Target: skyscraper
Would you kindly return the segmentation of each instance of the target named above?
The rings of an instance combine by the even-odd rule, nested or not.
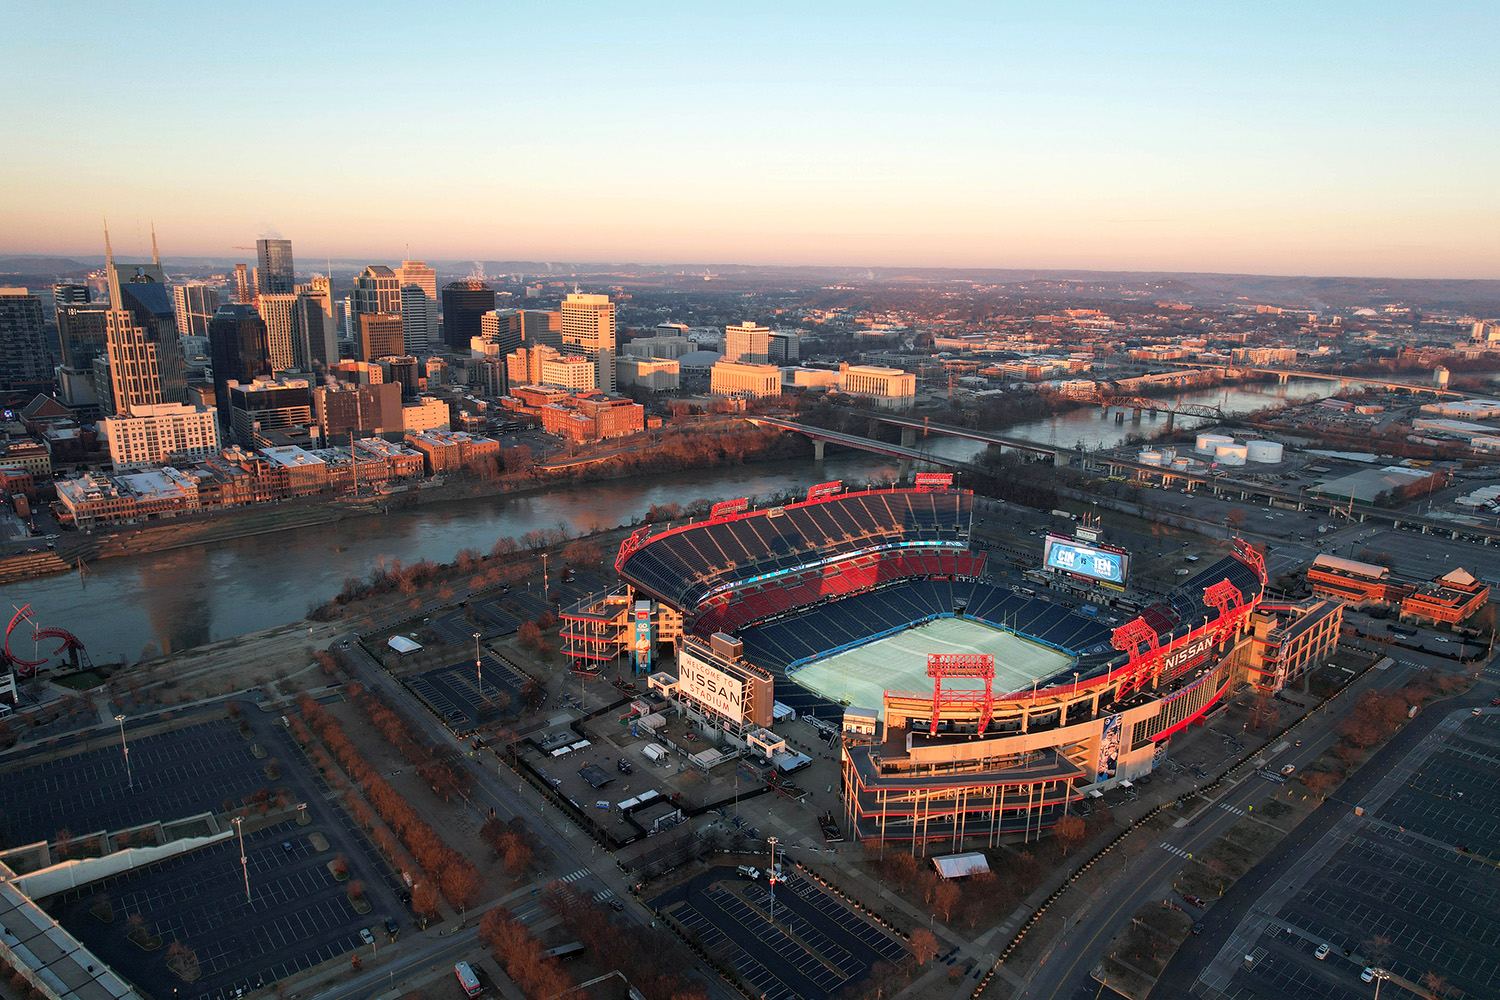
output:
[[[158,258],[152,264],[116,265],[106,230],[106,266],[111,304],[106,315],[106,341],[111,399],[100,393],[101,404],[114,414],[129,415],[136,406],[186,402],[185,361],[176,328],[174,308]]]
[[[589,294],[574,292],[566,296],[561,306],[562,337],[565,351],[583,356],[595,361],[597,369],[597,387],[612,394],[616,389],[615,366],[616,335],[615,308],[607,295]]]
[[[257,254],[256,289],[258,295],[293,293],[295,284],[291,241],[287,239],[256,239]]]
[[[443,316],[443,341],[453,351],[463,351],[468,349],[472,338],[481,335],[480,318],[495,308],[495,293],[492,287],[475,278],[448,283],[442,290]]]
[[[209,324],[210,353],[215,385],[215,400],[223,427],[229,427],[228,381],[249,384],[255,377],[270,374],[267,327],[255,308],[246,304],[237,303],[220,306]]]
[[[390,313],[366,313],[359,316],[360,327],[358,344],[360,361],[373,361],[383,357],[403,355],[404,340],[402,318],[400,312]]]
[[[258,311],[266,327],[267,354],[272,374],[290,370],[303,371],[308,369],[309,353],[306,308],[308,298],[295,294],[264,293],[259,296]],[[321,336],[321,310],[317,314],[319,335]]]
[[[247,269],[246,265],[238,262],[235,266],[236,288],[236,301],[242,304],[252,304]]]
[[[736,325],[726,326],[726,340],[724,360],[760,364],[767,363],[769,354],[769,328],[746,321]]]
[[[44,386],[52,381],[52,362],[46,339],[44,317],[40,298],[23,287],[0,288],[0,389],[26,389]]]
[[[310,325],[308,334],[310,351],[310,361],[327,365],[339,361],[338,341],[334,302],[331,292],[331,279],[326,277],[314,277],[307,283],[296,286],[296,291],[316,304],[322,315],[320,330]]]
[[[75,369],[89,369],[95,358],[106,355],[108,307],[102,303],[58,305],[56,314],[63,365]]]
[[[175,319],[179,336],[206,337],[209,322],[218,308],[219,298],[217,290],[203,284],[181,284],[172,286]]]
[[[372,314],[401,316],[401,303],[400,278],[386,265],[369,265],[355,278],[348,302],[347,324],[351,338],[360,344],[363,333],[362,316]],[[392,353],[404,354],[404,339],[403,346]]]
[[[435,270],[427,266],[425,261],[403,260],[401,270],[397,273],[401,292],[401,309],[404,325],[405,350],[409,355],[427,351],[436,333],[437,295]]]

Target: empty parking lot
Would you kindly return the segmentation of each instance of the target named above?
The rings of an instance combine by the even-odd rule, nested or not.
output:
[[[794,872],[777,885],[773,915],[769,887],[762,882],[751,882],[730,868],[716,868],[652,900],[650,905],[673,916],[710,953],[728,964],[749,984],[754,994],[772,1000],[823,1000],[864,978],[876,962],[899,963],[907,953],[904,942],[870,921],[810,880]]]

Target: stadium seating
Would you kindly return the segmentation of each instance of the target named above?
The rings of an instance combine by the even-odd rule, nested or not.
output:
[[[834,495],[824,500],[687,525],[650,538],[625,558],[620,572],[629,582],[686,611],[693,611],[708,593],[737,581],[790,569],[845,552],[852,554],[871,547],[916,542],[960,544],[967,542],[972,510],[972,495],[961,492],[928,492],[894,490]],[[904,562],[918,566],[901,575],[947,572],[935,555],[904,557]],[[878,562],[873,559],[860,570],[873,568]]]

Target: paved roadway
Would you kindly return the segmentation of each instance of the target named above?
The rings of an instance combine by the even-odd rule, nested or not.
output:
[[[548,873],[538,884],[565,879],[575,892],[593,897],[607,890],[627,904],[619,917],[640,925],[654,920],[629,892],[626,877],[609,854],[522,781],[491,754],[467,757],[468,744],[447,730],[358,644],[358,636],[350,633],[346,652],[361,683],[383,692],[401,704],[431,742],[455,746],[475,775],[474,805],[481,810],[493,808],[503,821],[519,815],[537,832],[543,843],[535,859]],[[416,972],[422,963],[451,962],[475,952],[477,928],[458,929],[454,938],[401,958],[394,969],[375,970],[316,995],[313,1000],[365,1000],[389,989],[389,971],[404,975]],[[699,982],[713,1000],[739,1000],[718,975],[699,969]],[[515,909],[519,918],[530,924],[546,917],[546,911],[536,906]],[[496,670],[507,668],[495,662]],[[485,762],[494,762],[494,771]]]
[[[1198,814],[1193,825],[1170,828],[1146,847],[1132,866],[1130,883],[1117,882],[1084,916],[1068,927],[1020,996],[1032,1000],[1094,998],[1100,987],[1090,974],[1111,941],[1143,904],[1173,896],[1172,879],[1188,854],[1203,850],[1279,786],[1259,776],[1253,767],[1244,769],[1213,806]],[[1199,917],[1205,926],[1202,936],[1188,938],[1168,968],[1153,996],[1186,997],[1202,963],[1213,957],[1263,889],[1274,883],[1282,867],[1330,828],[1401,757],[1456,707],[1486,704],[1493,695],[1493,685],[1482,683],[1468,696],[1425,710],[1373,757],[1331,798],[1301,822],[1266,858]],[[1417,668],[1399,664],[1385,671],[1368,671],[1330,708],[1318,709],[1287,737],[1304,743],[1266,761],[1276,767],[1292,762],[1300,772],[1336,741],[1334,729],[1347,707],[1366,689],[1403,684]]]

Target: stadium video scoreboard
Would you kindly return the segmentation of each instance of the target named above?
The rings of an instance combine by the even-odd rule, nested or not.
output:
[[[1128,572],[1129,554],[1123,550],[1100,545],[1086,545],[1066,536],[1050,534],[1046,537],[1044,552],[1044,568],[1099,582],[1107,586],[1124,589]]]

